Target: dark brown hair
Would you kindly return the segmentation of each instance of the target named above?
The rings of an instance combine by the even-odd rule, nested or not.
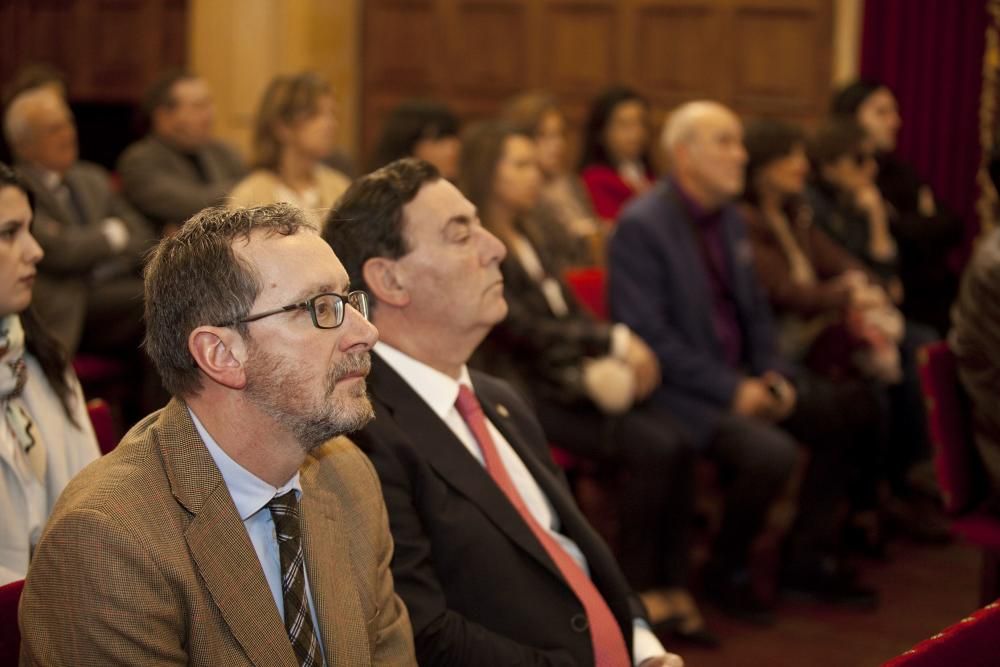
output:
[[[146,333],[144,347],[157,368],[164,387],[174,395],[181,397],[197,393],[201,386],[200,372],[188,348],[188,337],[196,327],[240,320],[248,314],[262,287],[256,268],[240,259],[231,246],[238,239],[249,239],[252,233],[261,231],[267,235],[293,235],[310,226],[300,209],[287,204],[274,204],[260,207],[231,210],[220,207],[207,208],[188,220],[176,234],[163,238],[153,251],[144,270]],[[247,325],[233,325],[244,338],[248,335]]]

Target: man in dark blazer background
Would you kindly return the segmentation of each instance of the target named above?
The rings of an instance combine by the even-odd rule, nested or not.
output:
[[[613,318],[626,324],[646,340],[660,360],[663,382],[650,399],[677,417],[728,482],[725,513],[705,586],[727,607],[757,621],[767,621],[767,609],[750,588],[746,572],[749,547],[774,499],[782,492],[794,466],[799,442],[809,447],[810,460],[798,499],[799,517],[790,538],[787,568],[789,584],[827,600],[872,606],[875,593],[857,584],[853,571],[840,557],[840,515],[853,460],[850,452],[864,441],[858,435],[879,422],[879,405],[801,371],[780,355],[768,303],[754,272],[751,251],[739,213],[732,201],[743,191],[746,157],[740,121],[734,113],[718,103],[702,101],[685,104],[672,113],[664,128],[664,147],[671,158],[671,174],[624,209],[609,247],[609,300]]]
[[[679,657],[667,654],[645,624],[644,613],[610,553],[576,507],[564,479],[550,457],[541,427],[521,398],[499,379],[467,370],[466,361],[491,328],[507,314],[499,263],[506,253],[503,244],[480,225],[474,206],[427,162],[400,160],[355,182],[330,215],[323,235],[344,261],[353,284],[373,294],[373,317],[383,342],[376,347],[369,384],[377,419],[354,437],[379,472],[396,548],[392,566],[397,589],[410,611],[420,664],[489,665],[681,665]]]
[[[127,148],[119,160],[117,169],[121,177],[124,196],[160,230],[171,230],[195,213],[206,207],[219,204],[246,172],[242,159],[234,149],[213,136],[214,110],[211,93],[206,81],[189,72],[179,70],[166,73],[150,87],[143,105],[150,121],[150,134]]]
[[[140,273],[142,256],[154,240],[149,224],[114,191],[107,173],[99,166],[78,160],[76,127],[70,110],[57,87],[43,86],[21,92],[10,104],[4,118],[5,135],[17,161],[16,166],[36,198],[33,233],[46,254],[39,266],[34,305],[44,323],[72,356],[79,347],[92,352],[119,354],[125,349],[137,349],[142,333],[142,284]]]

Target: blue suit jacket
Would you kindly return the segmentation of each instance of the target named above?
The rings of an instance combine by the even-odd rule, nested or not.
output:
[[[622,213],[609,248],[609,303],[613,319],[627,324],[651,346],[662,366],[663,384],[651,398],[676,416],[689,430],[697,443],[704,444],[711,438],[721,416],[729,410],[738,383],[745,374],[757,375],[771,368],[788,375],[790,370],[779,357],[769,304],[754,272],[752,254],[741,217],[735,206],[727,206],[722,213],[721,226],[730,281],[742,333],[743,370],[727,365],[714,323],[710,282],[695,233],[694,223],[671,181],[662,180],[647,193],[634,200]]]

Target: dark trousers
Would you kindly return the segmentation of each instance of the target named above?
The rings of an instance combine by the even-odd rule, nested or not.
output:
[[[577,456],[620,469],[622,483],[618,485],[616,499],[619,522],[619,563],[633,588],[640,591],[661,587],[679,586],[686,584],[694,501],[694,450],[686,441],[673,418],[646,404],[636,406],[622,416],[606,416],[590,403],[571,407],[545,400],[536,403],[538,415],[547,436],[553,443]]]
[[[723,571],[735,572],[746,568],[751,542],[759,532],[771,504],[784,491],[798,456],[798,446],[805,447],[809,457],[798,500],[797,519],[788,543],[793,556],[809,557],[838,549],[844,511],[852,495],[856,494],[862,504],[873,503],[884,431],[885,406],[876,387],[860,383],[833,384],[810,374],[804,374],[796,380],[798,399],[793,415],[777,426],[761,420],[731,415],[723,416],[705,454],[717,466],[725,492],[726,510],[715,545],[714,558]]]

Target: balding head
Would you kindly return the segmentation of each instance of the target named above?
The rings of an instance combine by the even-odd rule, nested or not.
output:
[[[738,117],[728,108],[714,101],[701,100],[687,103],[679,107],[668,116],[662,134],[663,146],[670,159],[670,169],[687,193],[709,209],[717,208],[740,194],[743,190],[745,165],[747,156],[742,139],[742,125]]]
[[[15,97],[8,108],[4,120],[4,132],[8,143],[16,158],[62,174],[77,161],[77,136],[72,114],[62,96],[51,87],[42,87],[29,90]]]

